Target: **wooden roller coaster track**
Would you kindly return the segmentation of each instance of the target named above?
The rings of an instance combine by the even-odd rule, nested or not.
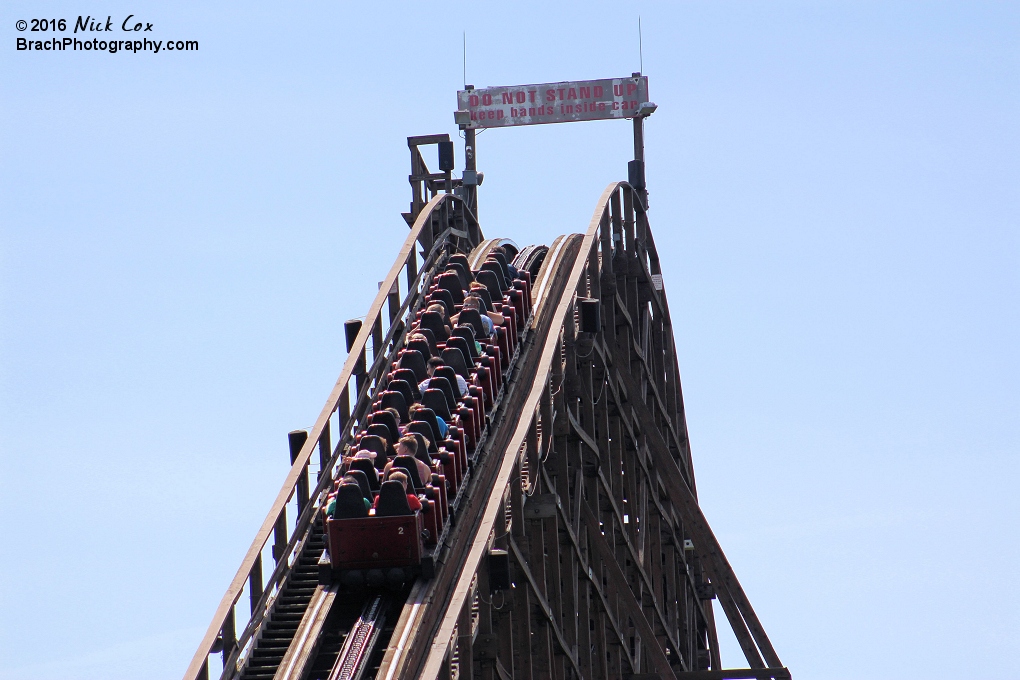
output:
[[[483,439],[472,461],[471,479],[438,557],[437,573],[385,598],[316,581],[314,565],[322,550],[322,529],[318,517],[341,460],[400,349],[430,285],[454,252],[466,253],[474,264],[498,241],[484,241],[473,210],[450,191],[453,181],[433,182],[419,155],[414,159],[412,183],[426,177],[407,218],[412,228],[362,324],[348,325],[348,359],[312,430],[291,434],[291,470],[219,606],[184,679],[253,677],[306,678],[609,678],[661,679],[790,678],[699,507],[671,319],[642,189],[623,182],[610,184],[600,197],[586,233],[560,236],[548,247],[525,248],[521,256],[536,265],[532,313]],[[712,601],[717,599],[746,659],[748,668],[722,669]]]

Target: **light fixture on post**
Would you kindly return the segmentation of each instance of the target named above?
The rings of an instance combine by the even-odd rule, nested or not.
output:
[[[656,104],[652,102],[644,102],[638,106],[636,114],[637,116],[644,117],[650,116],[657,108]]]

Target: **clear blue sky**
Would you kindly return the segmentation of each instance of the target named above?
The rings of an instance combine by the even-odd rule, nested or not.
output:
[[[658,110],[646,125],[651,217],[669,291],[702,504],[782,659],[799,678],[1014,678],[1020,646],[1020,509],[1018,448],[1020,313],[1020,7],[1015,3],[774,2],[429,4],[361,3],[162,3],[5,2],[0,9],[0,518],[0,680],[179,678],[287,471],[286,431],[311,425],[344,361],[342,321],[362,315],[406,232],[408,135],[449,132],[461,77],[461,36],[467,30],[469,83],[486,86],[627,75],[638,69],[637,15],[643,16],[645,72]],[[626,123],[603,122],[488,131],[478,137],[484,233],[536,244],[585,227],[603,186],[626,175],[631,133]],[[16,52],[17,19],[77,17],[81,12],[152,21],[154,39],[198,39],[199,52],[146,54]],[[742,666],[736,645],[726,642],[724,660]]]

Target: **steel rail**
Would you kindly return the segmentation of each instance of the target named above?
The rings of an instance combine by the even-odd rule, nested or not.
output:
[[[228,587],[198,648],[184,675],[184,680],[197,680],[208,677],[208,659],[219,639],[234,646],[235,652],[244,648],[245,639],[225,640],[223,633],[233,626],[234,608],[246,585],[252,583],[256,568],[261,569],[261,557],[271,535],[279,535],[279,524],[289,501],[298,490],[299,483],[305,475],[313,452],[324,441],[328,441],[330,419],[341,406],[342,398],[348,394],[349,384],[355,376],[369,341],[384,321],[383,310],[394,288],[399,290],[399,275],[409,264],[408,281],[419,279],[409,273],[417,267],[415,245],[420,241],[428,244],[430,253],[435,251],[433,224],[435,218],[448,215],[452,205],[460,208],[462,217],[480,233],[477,220],[458,197],[448,194],[439,194],[427,203],[417,217],[393,265],[384,279],[362,326],[352,344],[342,370],[303,446],[294,459],[280,491],[246,554],[235,576]],[[289,568],[288,558],[300,542],[291,538],[277,558],[277,567],[251,611],[253,619],[272,597],[273,586]],[[292,537],[297,537],[301,526],[310,524],[312,504],[305,504]],[[351,425],[352,418],[346,423],[340,423],[340,427]],[[409,289],[408,296],[414,295],[416,291]],[[381,347],[373,347],[374,353],[378,353]],[[449,235],[461,237],[451,230]],[[231,660],[225,659],[225,669]],[[374,364],[380,357],[374,356]],[[258,580],[261,586],[261,573]]]
[[[361,616],[351,629],[329,675],[329,680],[357,680],[363,672],[373,649],[375,641],[385,620],[385,600],[383,596],[377,596],[367,603]]]

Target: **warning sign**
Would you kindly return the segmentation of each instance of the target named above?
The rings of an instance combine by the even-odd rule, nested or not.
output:
[[[497,87],[458,91],[458,122],[469,128],[484,128],[622,118],[634,118],[641,104],[648,102],[648,84],[646,75],[624,78]]]

